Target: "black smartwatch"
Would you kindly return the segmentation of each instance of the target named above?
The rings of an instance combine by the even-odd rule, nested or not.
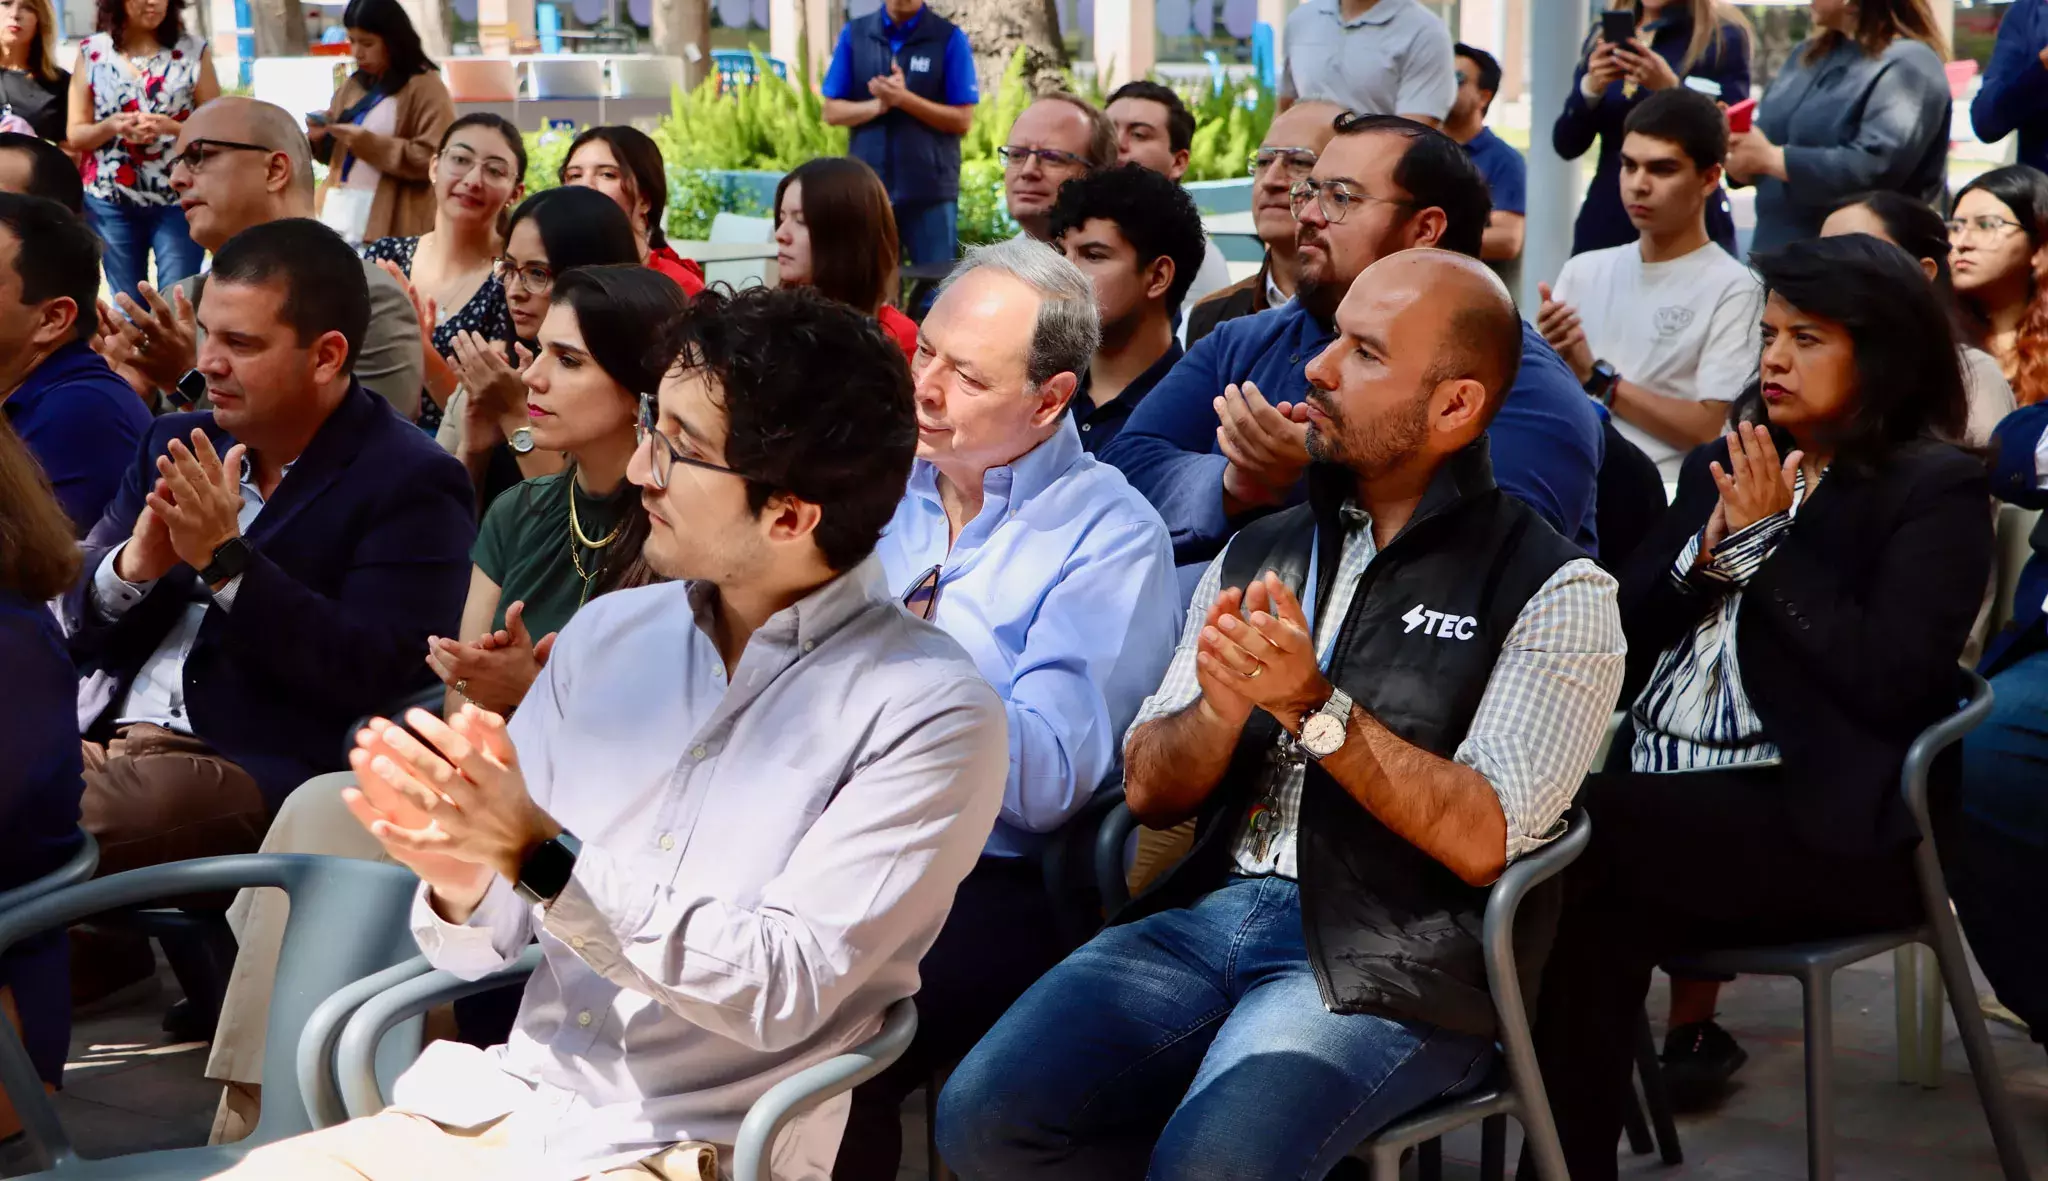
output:
[[[224,584],[240,574],[247,568],[252,553],[244,538],[238,536],[229,539],[214,550],[207,566],[199,572],[201,580],[210,587]]]
[[[581,849],[580,841],[566,830],[537,846],[522,862],[515,886],[517,893],[527,901],[544,905],[551,904],[568,885]]]
[[[187,371],[169,392],[169,400],[182,409],[188,409],[198,404],[207,392],[207,384],[204,375],[195,368]]]
[[[1619,371],[1610,363],[1604,360],[1597,360],[1593,363],[1591,376],[1584,383],[1585,392],[1606,407],[1611,408],[1615,389],[1620,379]]]

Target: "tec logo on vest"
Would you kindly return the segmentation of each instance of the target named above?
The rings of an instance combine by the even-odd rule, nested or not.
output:
[[[1405,624],[1404,634],[1411,633],[1419,626],[1427,634],[1442,639],[1469,640],[1473,638],[1478,621],[1474,617],[1456,615],[1428,609],[1418,603],[1401,617]]]

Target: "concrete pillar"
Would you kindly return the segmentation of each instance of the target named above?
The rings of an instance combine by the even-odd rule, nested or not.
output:
[[[1154,0],[1097,0],[1094,8],[1093,51],[1101,87],[1106,93],[1125,82],[1146,77],[1153,70],[1156,60],[1156,10]]]
[[[786,63],[793,84],[799,67],[799,37],[806,43],[812,87],[820,85],[833,45],[830,30],[830,13],[828,0],[770,0],[770,56]]]
[[[1256,0],[1256,20],[1273,28],[1276,69],[1285,59],[1284,34],[1287,18],[1295,6],[1294,0]]]
[[[1540,303],[1536,284],[1553,281],[1569,254],[1573,220],[1581,196],[1575,164],[1558,157],[1547,134],[1531,134],[1527,160],[1527,210],[1521,306],[1531,319]],[[1544,0],[1542,17],[1528,22],[1530,98],[1532,126],[1545,126],[1566,101],[1589,18],[1585,6],[1570,0]]]

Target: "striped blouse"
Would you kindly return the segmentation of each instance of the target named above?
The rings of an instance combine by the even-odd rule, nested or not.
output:
[[[1737,653],[1737,625],[1745,586],[1777,548],[1808,492],[1805,470],[1796,474],[1791,509],[1759,520],[1727,536],[1700,570],[1693,570],[1705,533],[1696,534],[1680,553],[1669,576],[1698,589],[1726,591],[1686,637],[1662,653],[1652,674],[1630,710],[1635,736],[1631,752],[1632,771],[1654,773],[1775,765],[1781,760],[1777,746],[1764,736],[1761,722],[1743,687]]]

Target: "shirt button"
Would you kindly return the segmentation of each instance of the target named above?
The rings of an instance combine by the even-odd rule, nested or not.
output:
[[[570,942],[573,949],[580,951],[584,949],[586,945],[586,939],[580,935],[576,935],[571,938]]]
[[[815,640],[805,640],[802,646],[802,650],[807,653],[814,651],[817,645]]]
[[[592,1012],[585,1010],[578,1013],[576,1019],[579,1026],[587,1027],[592,1023],[593,1017]]]
[[[1299,363],[1299,354],[1290,354],[1289,361],[1290,364]]]
[[[1092,424],[1082,424],[1080,428],[1082,432],[1089,432],[1092,428]]]
[[[673,836],[668,833],[662,833],[658,839],[658,843],[661,849],[668,851],[673,849],[675,842]]]
[[[699,744],[691,749],[690,753],[692,758],[696,760],[701,760],[705,758],[708,752],[706,746]]]

